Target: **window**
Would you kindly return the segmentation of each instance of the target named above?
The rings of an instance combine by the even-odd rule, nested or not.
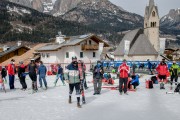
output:
[[[83,52],[80,52],[80,58],[83,58]]]
[[[89,40],[89,45],[91,45],[91,40]]]
[[[46,53],[46,57],[49,58],[50,54],[48,53]]]
[[[45,54],[43,52],[41,55],[42,58],[45,58]]]
[[[66,58],[69,58],[69,52],[66,52]]]
[[[96,53],[94,51],[93,53],[93,57],[96,57]]]
[[[151,21],[151,27],[153,27],[153,23]]]
[[[152,14],[153,17],[155,17],[155,11],[153,11]]]

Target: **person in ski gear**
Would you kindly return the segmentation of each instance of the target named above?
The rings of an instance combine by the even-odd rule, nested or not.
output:
[[[7,78],[6,80],[7,72],[7,71],[5,67],[3,65],[1,73],[2,79],[4,83],[7,83]]]
[[[152,68],[152,64],[149,59],[147,60],[148,64],[148,69],[151,75],[153,75]]]
[[[84,88],[86,89],[90,88],[87,86],[86,77],[86,66],[82,60],[81,59],[81,63],[83,64],[83,69],[84,73],[83,71],[84,81]]]
[[[27,85],[25,79],[26,75],[25,77],[25,70],[26,68],[24,64],[23,65],[23,61],[20,61],[19,64],[20,64],[18,68],[18,76],[20,80],[20,82],[22,86],[21,90],[26,90],[27,89]]]
[[[82,61],[80,59],[78,62],[78,68],[80,75],[80,89],[82,96],[82,103],[85,104],[86,103],[85,100],[84,85],[85,79],[84,73],[85,73],[84,65]]]
[[[65,83],[63,77],[64,72],[63,74],[63,67],[62,69],[61,64],[59,64],[57,65],[58,69],[57,67],[57,73],[55,83],[54,81],[55,87],[59,78],[60,78],[64,86],[65,86]]]
[[[130,68],[127,64],[125,59],[124,59],[122,64],[120,65],[118,70],[120,74],[119,79],[119,91],[121,96],[122,94],[123,90],[124,92],[124,94],[128,95],[127,90],[128,75],[130,72]],[[122,88],[123,86],[124,84],[124,89]]]
[[[65,79],[69,84],[69,102],[71,105],[72,101],[72,95],[74,88],[75,87],[77,99],[77,107],[80,108],[81,108],[80,99],[80,74],[78,69],[78,65],[77,58],[75,55],[73,58],[72,56],[72,60],[71,64],[68,65],[64,75],[65,75]]]
[[[37,65],[35,64],[35,60],[33,59],[31,59],[31,62],[28,66],[29,76],[32,81],[32,88],[33,92],[37,92],[38,88],[37,87]]]
[[[158,72],[158,76],[160,80],[160,82],[162,82],[163,83],[166,79],[167,76],[166,75],[168,71],[168,68],[166,62],[165,64],[165,59],[162,59],[162,60],[158,66],[157,65],[156,71]],[[164,86],[163,89],[165,89]]]
[[[47,88],[46,74],[47,70],[45,65],[44,65],[42,61],[40,61],[40,65],[38,69],[39,78],[40,88],[43,88],[42,84],[42,80],[43,80],[45,88],[46,90]]]
[[[97,64],[94,68],[93,73],[93,77],[94,83],[93,81],[94,89],[94,94],[92,95],[100,94],[101,92],[102,81],[104,72],[101,62],[102,61],[97,61]]]
[[[137,85],[138,87],[140,83],[139,80],[139,75],[133,75],[132,78],[131,82],[129,83],[134,86],[134,89],[136,89]]]
[[[13,58],[8,66],[8,70],[9,80],[9,85],[11,90],[14,89],[15,89],[14,84],[15,76],[16,72],[15,63],[14,65],[15,60]]]
[[[173,63],[169,70],[170,71],[171,79],[171,85],[173,85],[173,80],[175,80],[175,85],[177,85],[178,80],[178,76],[180,68],[178,64],[176,64],[176,61],[173,61]]]

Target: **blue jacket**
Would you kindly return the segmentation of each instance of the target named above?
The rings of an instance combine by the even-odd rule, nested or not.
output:
[[[132,78],[131,84],[136,83],[138,83],[138,86],[140,84],[139,80],[139,76],[137,74],[136,76],[133,80]]]
[[[38,69],[38,74],[41,76],[46,76],[46,72],[47,72],[46,66],[45,66],[41,64]]]
[[[63,68],[62,67],[58,67],[58,74],[63,74]]]
[[[152,64],[149,60],[148,62],[148,69],[151,69],[152,68]]]

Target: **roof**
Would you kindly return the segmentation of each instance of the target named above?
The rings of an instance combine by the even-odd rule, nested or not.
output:
[[[158,55],[157,51],[155,49],[150,42],[145,34],[143,34],[143,30],[141,29],[138,29],[134,30],[126,34],[123,39],[120,43],[116,50],[115,49],[114,55],[117,56],[124,56],[124,47],[125,42],[123,41],[128,40],[130,41],[130,47],[128,55]]]
[[[78,44],[85,40],[89,39],[90,38],[94,39],[95,40],[99,40],[97,41],[103,42],[105,47],[109,47],[109,44],[104,41],[97,36],[92,34],[90,34],[88,35],[73,36],[71,36],[69,40],[65,40],[63,43],[59,44],[55,43],[56,44],[48,44],[36,50],[37,51],[56,51],[61,48],[67,46],[73,46]]]
[[[158,8],[159,7],[155,6],[154,0],[150,0],[149,2],[149,6],[146,6],[145,12],[146,11],[147,18],[150,18],[153,8],[155,8],[156,11],[158,16],[159,16]]]
[[[21,48],[25,48],[29,50],[30,50],[30,48],[23,45],[19,46],[17,46],[11,47],[7,50],[3,52],[0,52],[0,57],[4,56],[5,55],[12,52]]]

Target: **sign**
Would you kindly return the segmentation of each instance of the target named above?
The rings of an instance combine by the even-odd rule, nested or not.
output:
[[[130,47],[130,41],[126,40],[124,42],[124,54],[127,55],[128,55]]]

